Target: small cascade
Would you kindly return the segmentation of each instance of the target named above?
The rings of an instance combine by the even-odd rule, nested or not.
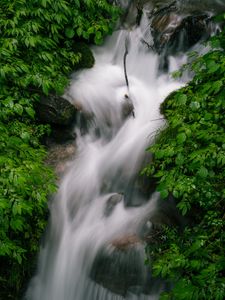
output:
[[[145,149],[153,142],[159,131],[165,125],[165,121],[159,111],[160,104],[169,93],[181,86],[166,74],[158,74],[159,56],[151,51],[143,41],[146,37],[151,38],[149,33],[147,12],[144,11],[139,27],[118,30],[100,47],[93,47],[96,63],[91,70],[83,70],[74,74],[66,96],[80,111],[81,117],[74,130],[76,134],[76,154],[61,182],[58,193],[50,204],[51,215],[45,241],[41,250],[37,273],[31,281],[25,297],[28,300],[120,300],[124,299],[135,300],[157,300],[165,285],[162,281],[151,278],[151,271],[144,265],[145,255],[144,251],[145,243],[143,237],[146,226],[146,222],[156,209],[160,197],[153,189],[144,192],[138,181],[138,175],[143,166],[143,162],[152,160],[145,154]],[[126,40],[128,40],[128,54],[126,58],[126,70],[129,81],[129,89],[125,80],[123,60]],[[178,67],[184,60],[173,58],[173,65]]]

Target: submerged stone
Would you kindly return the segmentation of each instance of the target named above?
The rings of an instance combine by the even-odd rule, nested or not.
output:
[[[104,216],[108,217],[109,216],[113,213],[113,209],[114,210],[116,205],[123,200],[123,195],[121,194],[115,194],[111,196],[109,196],[111,197],[107,200],[104,212]]]

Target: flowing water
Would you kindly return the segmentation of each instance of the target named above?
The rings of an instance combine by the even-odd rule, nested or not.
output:
[[[108,289],[91,275],[99,253],[104,252],[109,256],[116,252],[116,241],[139,235],[141,225],[155,209],[158,197],[158,193],[153,193],[150,198],[143,200],[141,195],[133,191],[132,186],[145,158],[145,148],[152,143],[158,131],[165,123],[159,112],[159,105],[170,92],[178,88],[181,84],[171,80],[168,75],[158,75],[158,57],[149,51],[141,41],[147,33],[148,21],[144,14],[140,26],[129,31],[125,30],[116,31],[106,42],[104,46],[93,48],[96,61],[94,68],[75,73],[67,94],[71,102],[83,109],[83,115],[88,119],[85,130],[78,125],[75,129],[77,135],[76,144],[77,149],[76,154],[61,182],[58,193],[50,205],[51,216],[47,236],[41,251],[37,273],[31,282],[26,295],[27,300],[99,300],[134,299],[157,299],[162,287],[161,282],[150,292],[146,292],[139,282],[139,290],[136,286],[120,293]],[[148,276],[148,271],[144,265],[144,245],[139,242],[131,246],[135,251],[123,250],[134,253],[127,259],[137,266],[140,277],[145,281]],[[127,71],[129,83],[129,89],[126,84],[123,65],[123,57],[125,49],[125,40],[129,41],[129,52],[127,56]],[[132,102],[134,107],[133,112],[124,113],[124,107],[132,108]],[[115,269],[119,268],[119,259],[113,261]],[[180,62],[173,58],[173,68]]]

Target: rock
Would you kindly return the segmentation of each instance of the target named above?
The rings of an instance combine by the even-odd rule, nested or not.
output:
[[[129,116],[131,116],[131,114],[134,118],[134,107],[132,101],[126,93],[122,104],[122,118],[125,119]]]
[[[142,162],[140,165],[139,170],[129,181],[125,186],[124,195],[124,202],[126,207],[133,207],[140,206],[146,203],[149,199],[152,193],[155,192],[156,186],[156,179],[154,178],[150,178],[145,174],[140,174],[146,165],[151,163],[152,159],[152,155],[150,152],[146,152]]]
[[[207,14],[199,15],[194,15],[184,16],[179,14],[176,9],[171,7],[169,13],[168,11],[156,12],[152,19],[151,28],[152,33],[154,42],[154,48],[160,55],[163,51],[166,55],[175,54],[181,51],[185,51],[187,50],[201,40],[207,38],[209,35],[209,18]]]
[[[183,230],[188,223],[190,224],[190,220],[186,217],[182,216],[180,212],[176,206],[176,202],[172,195],[169,195],[167,199],[162,199],[159,197],[157,201],[157,204],[153,211],[151,211],[148,217],[139,228],[139,235],[141,239],[151,244],[159,239],[159,240],[163,240],[162,236],[163,232],[163,226],[166,225],[170,227],[175,227],[180,230]]]
[[[140,239],[137,235],[129,235],[127,236],[113,240],[111,244],[114,247],[118,250],[122,251],[126,251],[128,249],[132,247],[134,247],[139,244],[142,243]]]
[[[76,70],[86,68],[90,68],[94,66],[95,60],[91,50],[85,43],[81,42],[76,42],[73,47],[73,50],[81,55],[80,61],[76,65]]]
[[[46,158],[45,163],[53,168],[58,176],[60,176],[65,173],[66,170],[68,166],[68,162],[74,157],[76,150],[75,144],[73,141],[72,143],[68,143],[60,145],[58,144],[52,144],[49,146],[48,153]]]
[[[209,17],[206,15],[198,15],[194,16],[188,16],[183,19],[181,23],[174,32],[174,33],[171,37],[169,44],[170,52],[175,53],[180,50],[185,51],[189,49],[189,48],[193,46],[201,40],[205,39],[209,37],[209,27],[208,29]],[[181,42],[183,42],[183,46],[180,46]]]
[[[121,194],[114,194],[107,200],[106,205],[104,211],[104,216],[108,217],[109,216],[110,216],[115,208],[116,205],[123,200],[123,195]]]
[[[94,118],[93,115],[81,109],[79,109],[77,114],[76,123],[77,126],[80,130],[81,135],[85,135],[87,133],[90,126],[93,126],[94,122]]]
[[[153,37],[154,43],[154,49],[159,53],[161,53],[165,47],[166,47],[170,40],[176,28],[180,26],[182,19],[180,16],[173,12],[171,12],[166,14],[167,13],[157,15],[153,17],[151,25],[151,29]]]
[[[152,279],[150,267],[145,265],[144,260],[144,245],[136,235],[127,235],[129,236],[124,236],[113,241],[107,245],[100,251],[95,259],[90,275],[91,279],[110,291],[127,299],[130,296],[134,295],[142,297],[142,295],[154,295],[154,293],[162,288],[164,284],[161,280],[153,278]]]
[[[76,133],[74,132],[74,128],[73,124],[70,126],[66,126],[52,125],[51,128],[51,132],[49,137],[45,138],[45,143],[48,147],[50,144],[50,146],[55,143],[59,144],[63,144],[74,141],[76,137]]]
[[[97,256],[94,262],[90,275],[93,280],[105,288],[118,295],[126,296],[127,292],[135,287],[139,287],[138,292],[139,293],[144,290],[144,287],[146,283],[147,272],[143,272],[144,267],[144,258],[140,254],[138,248],[134,247],[126,248],[126,251],[121,251],[111,246],[111,248],[104,248]]]
[[[59,96],[50,94],[49,96],[43,96],[40,101],[36,106],[35,108],[36,110],[37,116],[42,123],[44,123],[63,126],[67,126],[71,125],[74,121],[76,116],[76,110],[75,108],[70,102],[63,98]]]

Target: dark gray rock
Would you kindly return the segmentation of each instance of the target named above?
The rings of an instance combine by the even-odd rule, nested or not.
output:
[[[37,116],[42,123],[44,123],[63,126],[68,126],[72,124],[75,120],[76,114],[76,110],[75,108],[70,102],[63,98],[59,96],[49,94],[51,95],[46,96],[42,96],[41,100],[40,101],[36,106],[36,110]]]
[[[160,12],[153,17],[151,27],[154,43],[154,47],[156,51],[160,54],[165,51],[167,55],[178,53],[180,51],[185,51],[187,50],[201,40],[206,39],[209,35],[209,17],[205,14],[201,15],[197,15],[183,16],[171,9],[171,11],[166,11]]]
[[[124,202],[126,207],[131,207],[140,206],[144,204],[149,200],[151,195],[155,192],[156,186],[156,180],[155,178],[151,178],[145,174],[141,174],[141,172],[144,168],[147,165],[151,163],[152,159],[152,155],[150,152],[146,152],[142,162],[140,165],[139,170],[125,185],[124,194]]]
[[[122,104],[122,115],[123,119],[126,119],[127,117],[132,115],[134,118],[134,108],[132,100],[131,100],[127,94],[126,93]]]
[[[80,54],[81,56],[79,62],[78,62],[75,67],[77,69],[75,70],[87,68],[91,68],[94,66],[95,60],[92,52],[89,46],[82,42],[78,42],[76,41],[73,46],[73,51]]]
[[[93,280],[105,288],[116,294],[126,297],[129,293],[137,295],[144,294],[151,294],[155,286],[157,280],[151,278],[150,271],[148,267],[144,265],[143,246],[137,238],[133,237],[125,237],[119,241],[112,242],[111,248],[105,248],[98,254],[94,262],[90,275],[91,279]]]
[[[120,295],[125,296],[128,289],[133,286],[141,286],[143,278],[142,277],[141,271],[136,263],[137,258],[138,260],[137,253],[133,250],[124,252],[118,251],[114,251],[111,253],[107,253],[107,251],[102,251],[97,257],[94,263],[91,273],[91,277],[93,280],[112,292]]]
[[[72,123],[71,126],[66,126],[52,125],[51,128],[51,132],[50,136],[46,138],[46,142],[45,143],[47,146],[55,143],[59,144],[63,144],[74,141],[76,137],[76,133],[74,131],[74,127]]]
[[[63,175],[67,169],[70,161],[73,159],[76,152],[76,146],[74,142],[68,142],[64,144],[56,144],[56,143],[48,145],[48,151],[47,156],[45,160],[45,163],[53,168],[57,176],[59,177]]]
[[[109,216],[113,213],[113,209],[114,210],[116,205],[123,200],[123,195],[121,194],[112,194],[114,195],[110,196],[106,203],[106,205],[104,211],[104,216],[108,217]]]

